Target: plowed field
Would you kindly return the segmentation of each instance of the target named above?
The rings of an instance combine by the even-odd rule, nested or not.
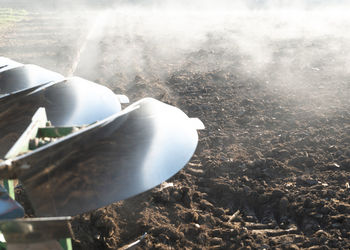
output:
[[[134,241],[147,232],[146,236],[137,247],[144,249],[295,249],[303,248],[322,249],[350,249],[350,74],[348,62],[349,48],[349,37],[330,25],[327,32],[310,35],[311,29],[286,24],[284,20],[271,24],[271,17],[249,15],[235,19],[245,21],[238,24],[217,25],[225,22],[223,17],[197,15],[159,14],[149,13],[118,10],[102,15],[109,15],[106,21],[98,23],[98,14],[90,11],[70,12],[28,12],[27,17],[0,30],[0,55],[25,63],[36,64],[67,75],[76,62],[74,74],[107,86],[117,93],[127,95],[132,102],[145,97],[152,97],[179,107],[191,117],[199,117],[207,128],[199,133],[200,140],[196,153],[188,165],[165,184],[137,196],[74,218],[72,224],[75,235],[74,249],[116,249]],[[88,37],[94,24],[98,31]],[[283,25],[291,29],[284,33]]]

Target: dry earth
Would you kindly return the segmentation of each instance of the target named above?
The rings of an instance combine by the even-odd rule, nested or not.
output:
[[[109,86],[114,92],[126,94],[133,101],[149,96],[179,107],[191,117],[200,117],[207,129],[199,133],[200,141],[195,155],[186,167],[163,185],[137,196],[74,218],[72,224],[75,235],[74,249],[116,249],[131,243],[147,232],[147,237],[137,246],[141,249],[324,249],[350,249],[350,74],[345,71],[334,71],[334,65],[338,63],[331,60],[333,55],[327,55],[327,45],[331,37],[309,43],[294,40],[275,43],[274,59],[267,66],[264,74],[257,74],[246,65],[253,65],[249,58],[233,49],[223,48],[220,44],[221,37],[211,33],[200,47],[180,55],[178,60],[173,62],[158,60],[153,57],[158,48],[149,44],[142,37],[117,35],[117,22],[112,22],[104,28],[102,40],[96,44],[100,56],[94,60],[94,71],[85,72],[78,67],[84,78]],[[91,23],[89,17],[82,12],[80,14],[38,13],[30,14],[27,19],[12,26],[0,34],[0,54],[22,62],[38,64],[66,75]],[[289,66],[291,71],[299,75],[299,82],[291,83],[286,76],[278,74],[288,53],[302,56],[306,51],[317,57],[317,65],[306,66],[296,59]],[[134,67],[132,72],[126,72],[118,58],[118,43],[140,47],[144,65],[137,68],[138,62],[130,57],[129,67]]]

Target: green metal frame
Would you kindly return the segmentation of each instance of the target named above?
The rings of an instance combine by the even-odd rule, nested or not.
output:
[[[3,183],[4,187],[7,191],[10,197],[15,200],[14,184],[14,181],[12,180],[3,180]]]
[[[6,250],[7,248],[7,246],[5,242],[0,242],[0,250]],[[1,235],[1,231],[0,233]]]
[[[64,250],[73,250],[71,238],[67,238],[59,240],[59,242],[61,246]]]
[[[72,127],[46,127],[49,123],[47,119],[45,108],[39,108],[34,115],[31,123],[22,135],[13,146],[6,155],[4,159],[10,159],[22,153],[26,152],[30,150],[29,145],[30,140],[35,138],[44,137],[55,138],[64,136],[73,132],[78,128]],[[14,180],[3,180],[3,184],[5,188],[8,192],[10,197],[15,200]],[[58,240],[61,246],[65,250],[73,250],[71,238],[66,238]],[[6,242],[0,242],[0,250],[7,249]]]
[[[65,136],[75,131],[76,128],[74,127],[40,127],[42,128],[38,128],[37,136],[35,137],[43,137],[56,138],[60,137]]]

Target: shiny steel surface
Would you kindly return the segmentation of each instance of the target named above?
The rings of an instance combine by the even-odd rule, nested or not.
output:
[[[64,238],[71,237],[71,230],[69,222],[71,219],[71,217],[52,217],[48,218],[25,218],[10,220],[0,220],[0,230],[4,235],[6,242],[11,243],[29,243],[46,241],[56,239],[60,239]]]
[[[8,219],[19,218],[24,216],[24,210],[21,205],[17,203],[17,202],[10,198],[6,190],[0,184],[0,220]]]
[[[147,98],[137,102],[115,115],[47,145],[21,156],[13,160],[13,166],[24,169],[18,175],[33,205],[36,215],[41,216],[53,216],[74,215],[92,210],[135,195],[154,187],[171,177],[187,164],[196,149],[198,138],[197,132],[191,120],[181,110],[153,99]]]
[[[4,156],[30,123],[33,115],[39,107],[45,107],[47,115],[53,126],[71,126],[86,125],[105,118],[114,114],[121,110],[121,106],[117,97],[111,90],[103,86],[80,78],[74,77],[62,82],[57,83],[47,84],[25,95],[21,92],[15,94],[15,98],[11,95],[6,97],[0,98],[0,159]]]
[[[2,95],[27,89],[36,86],[44,84],[50,82],[54,82],[63,81],[64,77],[59,74],[45,69],[35,65],[25,65],[6,70],[0,73],[0,95]]]
[[[4,57],[0,57],[0,73],[2,72],[10,69],[13,68],[24,65],[22,64],[17,62],[10,59]]]
[[[46,85],[44,84],[42,85],[36,86],[15,92],[2,95],[0,93],[0,107],[3,105],[8,104],[19,99],[21,96],[25,96],[29,94],[35,90],[44,86]],[[51,83],[46,83],[49,84]]]

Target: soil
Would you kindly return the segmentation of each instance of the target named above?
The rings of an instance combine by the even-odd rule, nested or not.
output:
[[[274,42],[275,56],[264,68],[264,73],[256,73],[252,59],[234,49],[223,48],[217,40],[224,39],[210,33],[199,47],[184,52],[173,61],[163,61],[153,56],[159,49],[140,37],[122,35],[112,31],[118,29],[116,20],[104,28],[106,32],[98,43],[99,57],[95,59],[95,70],[81,76],[109,87],[118,94],[126,94],[132,102],[144,97],[153,97],[180,108],[191,117],[199,117],[207,128],[199,132],[198,150],[186,167],[164,184],[130,199],[118,202],[92,212],[74,217],[72,225],[75,236],[73,241],[74,249],[117,249],[128,245],[148,233],[135,248],[143,249],[350,249],[350,94],[349,73],[344,70],[333,70],[338,61],[330,60],[334,55],[326,55],[326,48],[331,38],[310,42],[290,40]],[[37,13],[0,34],[0,54],[21,62],[35,63],[64,74],[68,72],[74,56],[90,25],[89,16]],[[288,81],[290,74],[280,75],[286,51],[298,57],[308,52],[316,57],[317,65],[302,65],[300,60],[293,61],[289,69],[299,77]],[[120,60],[120,43],[141,47],[142,65],[131,56],[127,65],[134,70],[127,73]]]

